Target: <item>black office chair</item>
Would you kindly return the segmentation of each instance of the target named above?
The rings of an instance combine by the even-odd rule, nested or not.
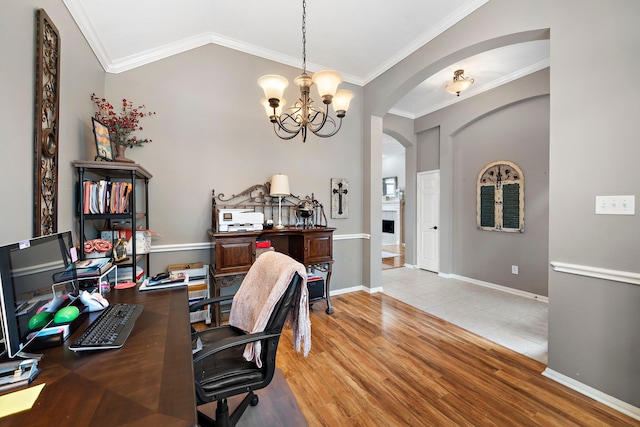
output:
[[[198,410],[198,421],[201,426],[234,427],[250,403],[252,407],[258,404],[258,396],[253,392],[267,386],[274,376],[277,347],[282,330],[290,308],[296,304],[297,288],[302,282],[300,275],[295,273],[286,290],[274,308],[263,332],[248,334],[237,328],[227,325],[207,329],[191,334],[194,342],[199,338],[203,348],[194,353],[194,366],[197,406],[217,401],[216,421]],[[262,341],[261,353],[262,367],[260,368],[253,362],[246,361],[243,356],[245,344]],[[208,305],[231,299],[233,296],[206,299],[192,304],[189,310],[194,311]],[[233,413],[229,415],[227,397],[249,392]]]

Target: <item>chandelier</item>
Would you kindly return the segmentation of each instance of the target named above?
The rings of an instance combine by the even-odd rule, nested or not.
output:
[[[261,103],[265,108],[270,121],[273,125],[276,135],[282,139],[289,140],[301,133],[302,141],[306,142],[307,133],[310,131],[317,136],[325,138],[333,136],[340,130],[343,118],[346,114],[350,102],[354,95],[350,90],[338,90],[338,86],[343,80],[342,76],[335,71],[327,70],[319,71],[311,76],[307,74],[306,67],[306,0],[303,0],[302,29],[302,74],[294,79],[294,83],[299,87],[300,97],[294,105],[285,109],[286,101],[283,97],[284,90],[288,85],[287,79],[278,75],[264,75],[258,81],[259,86],[264,90],[265,98],[262,98]],[[315,83],[324,105],[319,106],[314,103],[310,96],[310,89]],[[338,120],[329,115],[329,107],[331,103]]]
[[[449,93],[459,95],[470,87],[474,81],[472,78],[468,78],[463,76],[464,70],[460,69],[455,71],[454,74],[453,81],[447,84],[445,88]]]

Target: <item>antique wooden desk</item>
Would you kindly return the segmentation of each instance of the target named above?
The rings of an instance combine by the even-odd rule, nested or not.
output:
[[[212,296],[220,296],[221,288],[238,283],[250,268],[257,256],[256,241],[261,240],[268,240],[274,250],[289,255],[310,269],[321,272],[325,275],[324,295],[311,301],[326,300],[328,315],[333,313],[330,298],[330,283],[333,261],[333,233],[336,229],[328,227],[322,204],[313,196],[300,197],[292,194],[281,198],[270,196],[270,182],[254,185],[237,194],[229,196],[212,192],[212,226],[207,233],[212,244],[210,260],[210,284]],[[271,220],[275,223],[281,220],[285,227],[252,231],[234,231],[229,224],[222,224],[224,211],[239,210],[262,214],[265,222]],[[221,323],[221,311],[219,306],[213,306],[212,311],[216,326]]]
[[[136,287],[123,290],[112,290],[108,296],[110,303],[138,303],[144,305],[144,311],[137,320],[134,328],[122,349],[74,353],[66,347],[87,327],[87,322],[68,338],[64,345],[41,351],[44,355],[38,366],[42,371],[31,385],[46,384],[32,409],[0,419],[0,426],[115,426],[119,425],[138,426],[193,426],[197,424],[187,291],[186,287],[144,292],[139,292]]]
[[[334,228],[322,227],[302,228],[286,227],[282,229],[275,229],[247,232],[215,232],[209,229],[208,234],[212,244],[212,251],[210,263],[211,283],[213,296],[220,296],[220,291],[222,287],[228,286],[238,280],[238,276],[244,275],[256,259],[256,240],[269,240],[275,250],[290,256],[309,268],[321,270],[326,274],[324,295],[321,299],[326,300],[327,306],[326,313],[333,314],[330,298],[330,283],[333,260],[333,236]],[[220,310],[214,307],[213,313],[216,324],[220,324]]]

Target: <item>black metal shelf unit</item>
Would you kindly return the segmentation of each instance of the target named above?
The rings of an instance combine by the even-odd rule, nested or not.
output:
[[[76,169],[78,178],[77,191],[80,249],[80,259],[84,259],[83,249],[85,241],[85,221],[107,221],[112,228],[115,222],[129,222],[131,226],[131,253],[128,260],[117,265],[121,267],[130,265],[132,269],[132,279],[135,278],[137,265],[142,262],[144,271],[148,274],[150,267],[148,253],[142,254],[137,254],[136,234],[135,230],[141,228],[149,231],[149,216],[148,185],[152,175],[140,165],[135,163],[110,162],[82,161],[73,161],[73,165]],[[125,181],[132,183],[129,197],[128,208],[125,213],[85,213],[83,206],[84,192],[83,182],[88,179]],[[142,191],[142,206],[138,206],[139,192]]]

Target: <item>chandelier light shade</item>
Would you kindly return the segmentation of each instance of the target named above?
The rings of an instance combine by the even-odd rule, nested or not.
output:
[[[290,195],[289,181],[287,175],[277,174],[272,176],[271,180],[270,189],[270,196],[274,197],[278,197],[278,224],[273,227],[279,229],[284,228],[282,221],[282,212],[281,207],[282,197]]]
[[[341,118],[345,116],[349,106],[350,102],[354,96],[353,92],[346,90],[337,90],[333,100],[333,106],[337,116]]]
[[[472,78],[468,78],[463,76],[464,70],[460,69],[455,71],[454,74],[453,81],[447,84],[445,88],[449,93],[454,94],[458,96],[463,92],[467,90],[471,86],[474,81]]]
[[[315,73],[312,78],[312,82],[317,86],[318,91],[322,98],[324,104],[330,104],[337,91],[339,85],[343,80],[342,76],[337,72],[330,70],[323,70]]]
[[[298,87],[300,94],[299,98],[292,106],[285,108],[284,90],[288,87],[288,81],[283,77],[276,75],[266,75],[258,79],[258,85],[263,89],[265,97],[260,102],[265,108],[269,119],[273,124],[276,135],[282,139],[289,140],[300,134],[303,142],[306,142],[307,133],[310,131],[317,136],[325,138],[333,136],[339,131],[354,94],[347,90],[338,90],[338,86],[343,82],[342,76],[335,71],[327,70],[319,71],[311,76],[307,74],[306,67],[306,0],[303,0],[302,38],[303,52],[302,74],[294,79],[294,84]],[[315,84],[322,99],[322,104],[316,105],[310,96],[310,89]],[[337,120],[329,115],[329,104],[333,104]]]
[[[288,82],[285,78],[278,75],[265,75],[258,80],[258,84],[263,88],[265,95],[266,99],[282,99],[285,90],[288,86]]]

